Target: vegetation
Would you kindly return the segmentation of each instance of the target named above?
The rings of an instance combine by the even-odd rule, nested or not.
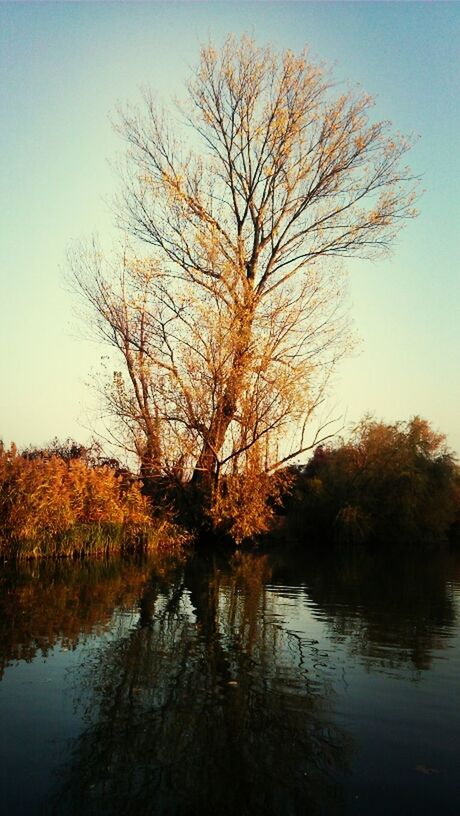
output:
[[[47,556],[63,556],[87,553],[94,554],[161,547],[165,542],[172,546],[185,538],[184,534],[178,532],[166,516],[155,518],[149,499],[141,493],[141,481],[129,479],[127,473],[119,473],[108,464],[99,464],[91,459],[90,451],[71,443],[61,446],[55,444],[45,451],[28,450],[19,455],[14,445],[8,450],[0,442],[0,558]]]
[[[413,217],[414,185],[404,160],[410,142],[371,117],[372,100],[359,91],[339,94],[322,66],[312,62],[306,50],[298,55],[257,46],[252,39],[229,37],[219,52],[211,44],[202,48],[198,66],[188,85],[188,96],[173,117],[147,92],[141,111],[129,106],[120,116],[119,129],[128,146],[126,181],[120,203],[120,224],[131,238],[119,257],[107,260],[97,245],[77,248],[71,259],[72,280],[89,309],[89,321],[111,349],[114,371],[104,388],[114,441],[137,456],[151,495],[174,494],[177,506],[194,510],[193,524],[228,532],[236,539],[265,530],[280,483],[270,475],[329,436],[329,425],[313,420],[324,401],[337,363],[350,348],[350,335],[343,307],[344,277],[338,262],[348,257],[376,257],[387,248],[406,219]]]
[[[289,509],[289,523],[292,531],[308,539],[324,542],[402,544],[439,542],[457,534],[460,515],[460,472],[452,453],[446,448],[444,436],[433,431],[425,420],[416,417],[406,423],[386,424],[367,418],[358,425],[349,441],[335,447],[319,446],[308,464],[297,472]]]
[[[309,544],[421,545],[459,539],[460,528],[460,469],[442,434],[435,433],[426,421],[416,417],[406,423],[385,424],[367,417],[356,427],[349,439],[338,444],[319,445],[308,464],[271,474],[255,474],[249,482],[241,477],[224,477],[214,509],[217,522],[225,537],[238,543],[253,538],[255,528],[269,534],[281,524],[282,532]],[[100,554],[149,550],[179,551],[190,538],[187,528],[176,523],[170,507],[157,508],[143,491],[143,480],[116,466],[115,460],[103,461],[98,453],[69,441],[63,444],[56,441],[46,450],[28,449],[19,454],[13,444],[8,451],[0,442],[0,558]]]
[[[421,419],[390,425],[364,419],[348,442],[332,447],[331,422],[318,422],[318,409],[324,403],[336,365],[351,346],[344,306],[344,278],[337,259],[376,256],[387,249],[404,221],[414,216],[414,183],[403,161],[410,142],[371,118],[372,99],[358,91],[335,95],[334,85],[322,67],[312,62],[306,50],[299,55],[258,47],[251,38],[228,38],[220,51],[205,46],[176,120],[146,92],[142,109],[130,107],[120,114],[119,131],[128,144],[127,176],[120,207],[121,224],[130,237],[120,256],[107,260],[96,244],[77,248],[71,259],[71,279],[89,311],[89,323],[110,349],[109,366],[115,369],[103,387],[114,442],[138,460],[140,479],[72,443],[56,444],[46,451],[0,451],[0,554],[29,555],[116,551],[184,540],[173,518],[187,530],[216,533],[238,543],[273,529],[274,517],[289,491],[289,527],[309,539],[362,543],[438,541],[459,527],[459,471],[442,438]],[[290,464],[315,447],[315,455],[304,468]]]

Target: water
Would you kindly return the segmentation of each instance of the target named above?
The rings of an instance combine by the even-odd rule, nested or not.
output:
[[[0,576],[0,801],[4,813],[14,814],[134,814],[138,816],[256,814],[458,814],[460,810],[460,556],[449,553],[376,558],[362,552],[343,552],[328,556],[240,555],[230,559],[197,557],[179,562],[164,560],[3,565]]]

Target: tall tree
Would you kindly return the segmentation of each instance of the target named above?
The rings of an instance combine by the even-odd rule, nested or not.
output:
[[[124,370],[116,374],[108,395],[112,411],[134,441],[145,475],[171,474],[181,481],[193,481],[217,496],[222,474],[239,481],[250,472],[253,481],[310,448],[309,419],[324,399],[335,364],[348,349],[349,333],[343,306],[343,277],[339,264],[341,258],[374,256],[387,249],[404,220],[413,216],[414,188],[409,170],[402,163],[410,142],[391,133],[389,124],[370,119],[371,98],[358,92],[337,95],[323,67],[310,61],[307,49],[299,55],[258,47],[252,39],[229,37],[219,52],[211,44],[202,48],[199,65],[187,86],[187,97],[173,116],[165,112],[150,93],[145,93],[143,108],[128,107],[120,116],[119,129],[128,144],[128,170],[121,202],[121,225],[135,240],[130,250],[125,250],[118,272],[106,269],[97,248],[76,254],[73,265],[76,282],[96,313],[99,331],[121,354]]]

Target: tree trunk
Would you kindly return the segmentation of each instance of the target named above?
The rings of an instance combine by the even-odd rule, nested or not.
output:
[[[155,487],[158,483],[162,473],[161,463],[162,459],[162,454],[158,423],[160,422],[157,415],[153,421],[149,418],[145,442],[143,448],[139,453],[140,459],[140,474],[144,484],[144,491],[148,496],[153,496],[155,492]]]
[[[223,446],[228,429],[236,413],[239,399],[243,389],[244,378],[250,359],[250,343],[252,335],[252,327],[254,315],[254,306],[252,297],[245,303],[235,336],[236,342],[232,369],[226,383],[223,395],[214,411],[201,453],[196,463],[191,482],[210,488],[217,474],[218,458],[219,453]]]

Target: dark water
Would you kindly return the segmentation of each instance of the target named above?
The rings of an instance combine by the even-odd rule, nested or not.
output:
[[[0,575],[0,810],[6,814],[132,814],[138,816],[256,814],[460,814],[460,557],[450,554],[374,558],[358,551],[328,557],[243,555],[227,559],[197,557],[181,563],[158,560],[137,563],[120,561],[3,566]]]

